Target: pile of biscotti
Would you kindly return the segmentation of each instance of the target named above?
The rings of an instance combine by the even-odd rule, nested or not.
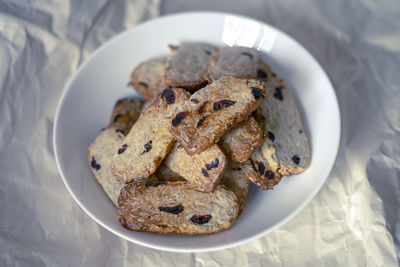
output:
[[[291,92],[267,65],[258,59],[258,52],[254,49],[239,47],[216,47],[203,43],[186,42],[170,48],[171,52],[168,60],[152,59],[144,62],[135,68],[131,76],[131,85],[147,102],[132,98],[122,99],[116,103],[108,128],[102,131],[89,148],[88,159],[91,170],[110,198],[117,206],[120,224],[128,229],[160,233],[201,234],[218,232],[230,228],[244,209],[250,181],[264,190],[272,189],[285,176],[302,172],[308,167],[310,155],[308,142],[304,131],[301,117]]]

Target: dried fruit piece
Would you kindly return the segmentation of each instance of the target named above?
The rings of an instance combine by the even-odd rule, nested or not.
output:
[[[201,127],[203,123],[207,118],[208,116],[207,115],[205,116],[199,120],[196,126],[197,127]]]
[[[96,170],[100,170],[101,169],[101,165],[97,163],[97,162],[94,156],[93,155],[91,162],[91,167]]]
[[[283,101],[282,88],[280,87],[276,87],[275,89],[275,93],[273,95],[275,98],[281,100],[279,101]]]
[[[175,95],[174,91],[170,88],[168,89],[163,90],[162,94],[165,98],[168,105],[176,103],[175,102]]]
[[[252,91],[252,94],[257,101],[259,98],[263,98],[265,97],[260,89],[259,89],[255,87],[251,87]]]
[[[212,218],[212,215],[208,214],[206,215],[193,215],[191,218],[191,220],[193,223],[200,224],[200,225],[208,223]]]
[[[176,205],[178,206],[166,207],[159,207],[159,210],[165,212],[174,214],[178,214],[182,212],[183,212],[184,208],[182,205]]]
[[[120,154],[124,153],[128,146],[127,144],[123,144],[121,148],[119,148],[117,153]]]
[[[200,114],[202,114],[204,112],[204,108],[205,108],[208,102],[209,101],[206,101],[199,107],[198,112]]]
[[[209,175],[207,171],[203,168],[201,170],[203,175],[206,177],[209,177]]]
[[[218,167],[219,161],[218,157],[217,159],[216,157],[214,162],[213,160],[210,164],[205,164],[205,166],[207,170],[212,170],[210,169],[214,168]]]
[[[224,108],[226,108],[235,104],[235,102],[231,100],[227,99],[223,99],[223,100],[216,102],[213,104],[213,109],[216,111],[220,110]]]
[[[292,158],[293,162],[297,165],[299,165],[300,161],[300,157],[298,155],[294,155]]]
[[[182,121],[183,120],[185,119],[188,113],[186,112],[182,112],[178,113],[173,119],[172,122],[172,126],[178,126]]]
[[[152,148],[152,141],[150,140],[149,142],[144,145],[145,150],[142,152],[145,153],[149,152]]]

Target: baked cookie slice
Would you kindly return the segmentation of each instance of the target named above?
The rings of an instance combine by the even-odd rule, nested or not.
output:
[[[242,121],[234,127],[229,131],[220,139],[219,144],[221,148],[227,156],[230,159],[235,162],[243,162],[247,160],[250,156],[253,151],[259,146],[263,138],[263,133],[260,127],[256,121],[253,116],[249,116],[248,118]]]
[[[106,193],[116,206],[117,205],[117,201],[120,191],[126,184],[116,181],[112,175],[110,166],[113,155],[114,156],[115,152],[122,143],[126,136],[118,130],[120,129],[109,128],[102,131],[96,138],[93,143],[89,146],[88,153],[88,163],[91,170],[94,176],[103,188]]]
[[[255,78],[257,74],[257,70],[258,54],[256,50],[251,48],[241,47],[223,47],[218,49],[216,55],[212,57],[211,65],[209,71],[209,80],[214,81],[224,76],[234,76],[242,78]]]
[[[255,184],[260,186],[265,190],[271,189],[280,182],[281,177],[303,172],[309,166],[310,156],[309,144],[305,134],[302,119],[294,98],[289,88],[284,85],[283,80],[277,78],[266,64],[260,62],[259,69],[259,73],[263,72],[265,77],[262,78],[265,84],[266,98],[260,107],[253,114],[255,118],[263,130],[264,136],[262,143],[251,156],[249,160],[243,164],[243,170],[248,178]]]
[[[167,166],[172,170],[177,173],[197,188],[205,192],[210,192],[214,190],[219,182],[222,176],[226,166],[226,157],[218,145],[214,145],[199,154],[189,155],[177,142],[164,161]]]
[[[248,116],[260,105],[263,100],[265,95],[264,86],[262,82],[251,79],[250,80],[231,77],[222,77],[222,78],[194,93],[187,101],[180,105],[174,114],[170,127],[170,131],[177,141],[183,146],[187,153],[191,155],[203,152],[212,145],[216,143],[226,132]]]
[[[111,165],[112,174],[118,181],[126,183],[141,178],[146,178],[155,171],[172,147],[175,141],[167,129],[171,123],[171,116],[175,111],[178,106],[190,97],[189,93],[183,89],[175,88],[170,89],[165,89],[141,114],[139,118],[132,128],[119,148],[115,152]]]
[[[110,121],[108,127],[117,129],[125,135],[129,133],[129,131],[140,115],[143,104],[140,100],[132,98],[126,98],[118,100],[114,107]]]
[[[211,61],[211,56],[215,53],[215,48],[209,44],[193,42],[185,42],[177,46],[170,46],[171,53],[167,63],[165,78],[166,80],[166,84],[171,87],[180,87],[189,90],[194,90],[202,87],[207,84],[208,69]]]
[[[154,184],[138,183],[132,183],[125,186],[120,193],[118,200],[118,212],[119,220],[122,226],[131,230],[161,233],[173,233],[194,235],[199,234],[209,234],[218,232],[230,228],[238,215],[238,207],[235,194],[222,185],[217,186],[214,192],[210,193],[203,192],[197,189],[188,182],[159,182]]]
[[[142,63],[134,69],[131,75],[131,80],[129,84],[144,98],[148,100],[152,100],[153,99],[166,88],[165,75],[166,59],[151,59]]]

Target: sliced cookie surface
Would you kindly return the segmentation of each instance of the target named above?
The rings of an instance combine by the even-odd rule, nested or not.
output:
[[[113,127],[113,128],[117,129],[126,135],[129,131],[140,115],[143,104],[140,100],[132,98],[125,98],[120,100],[115,104],[109,124],[109,128]]]
[[[189,93],[183,89],[175,88],[170,89],[165,89],[141,114],[139,118],[132,128],[119,148],[115,152],[111,166],[113,176],[118,180],[126,183],[138,179],[147,177],[155,171],[172,147],[175,141],[168,130],[170,124],[171,114],[173,114],[177,106],[189,98]]]
[[[250,181],[246,176],[243,171],[240,164],[230,161],[228,161],[227,167],[221,180],[221,184],[225,185],[228,188],[236,195],[239,207],[239,216],[245,208],[249,187]]]
[[[248,118],[242,121],[230,130],[220,139],[219,143],[222,149],[229,159],[235,162],[243,162],[247,160],[250,156],[253,151],[259,146],[263,138],[263,133],[260,127],[256,121],[253,116],[249,116]]]
[[[162,59],[151,59],[142,63],[134,69],[131,75],[131,79],[130,83],[139,94],[144,98],[148,100],[152,100],[153,99],[166,88],[165,78],[165,74],[166,60]]]
[[[214,190],[219,182],[222,176],[226,166],[226,158],[221,149],[216,144],[210,147],[200,154],[190,155],[177,143],[168,155],[164,162],[170,169],[177,173],[194,186],[199,189],[206,192],[210,192]]]
[[[215,48],[209,44],[192,42],[184,42],[177,47],[173,46],[170,46],[171,50],[171,54],[167,63],[165,78],[168,86],[173,87],[179,87],[191,90],[200,88],[207,84],[208,69],[211,61],[211,56],[215,53]]]
[[[208,76],[211,81],[215,81],[224,76],[232,76],[244,78],[255,78],[257,73],[257,69],[258,55],[257,51],[254,49],[242,47],[223,47],[218,49],[216,55],[212,59],[211,65],[209,71],[209,76]]]
[[[238,207],[235,194],[224,186],[219,185],[213,193],[206,193],[199,190],[187,182],[160,182],[152,185],[143,183],[132,183],[124,187],[118,199],[118,210],[119,220],[123,227],[133,230],[161,233],[173,233],[194,235],[197,234],[208,234],[218,232],[230,228],[238,215]]]
[[[116,181],[112,175],[110,166],[112,158],[118,148],[122,143],[125,137],[126,136],[117,130],[119,129],[112,128],[108,128],[103,131],[98,135],[93,143],[89,146],[88,153],[88,163],[91,170],[94,176],[101,185],[106,193],[116,206],[117,205],[117,201],[120,191],[126,184]]]
[[[259,70],[266,74],[263,80],[265,84],[266,94],[266,98],[262,105],[254,112],[254,117],[260,125],[264,133],[264,137],[262,143],[251,156],[249,161],[244,164],[244,171],[249,179],[257,185],[261,186],[264,190],[271,189],[275,185],[280,182],[281,177],[300,173],[308,167],[310,158],[309,144],[305,134],[302,119],[291,91],[284,85],[283,80],[278,79],[266,64],[260,62]]]
[[[171,133],[190,155],[200,153],[218,141],[227,131],[245,118],[259,106],[264,99],[265,94],[264,85],[260,81],[243,79],[232,77],[222,77],[222,78],[194,93],[189,100],[179,106],[176,113],[174,113],[170,128]]]

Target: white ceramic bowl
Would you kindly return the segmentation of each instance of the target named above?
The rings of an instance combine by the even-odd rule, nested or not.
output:
[[[336,158],[340,136],[340,117],[338,105],[334,90],[327,76],[314,58],[297,42],[277,29],[258,21],[230,14],[202,12],[203,13],[186,13],[158,18],[140,25],[117,36],[99,48],[79,69],[69,83],[59,103],[54,129],[54,149],[59,170],[66,186],[73,197],[83,210],[98,223],[115,234],[130,241],[146,246],[164,250],[184,252],[205,251],[215,250],[235,246],[269,233],[291,219],[303,209],[319,191],[328,176]],[[294,92],[300,106],[311,147],[311,163],[309,168],[302,174],[286,178],[272,191],[263,191],[251,185],[246,208],[243,213],[230,230],[212,235],[187,236],[181,235],[167,235],[130,231],[123,228],[117,220],[116,209],[92,175],[86,161],[87,149],[102,128],[107,126],[113,106],[118,98],[136,95],[127,85],[132,69],[141,62],[150,58],[169,55],[168,44],[178,44],[183,41],[202,41],[221,46],[228,45],[236,45],[254,47],[262,51],[262,59],[267,62]]]

